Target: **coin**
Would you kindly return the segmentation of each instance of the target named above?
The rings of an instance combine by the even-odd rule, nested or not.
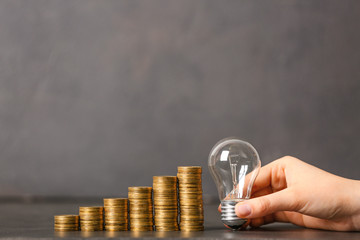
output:
[[[81,231],[102,231],[103,229],[103,223],[104,223],[103,219],[103,215],[104,207],[100,206],[90,206],[88,207],[79,207],[80,223],[80,227]]]
[[[197,166],[179,166],[177,175],[178,179],[179,194],[180,216],[180,231],[200,231],[204,230],[203,224],[204,222],[203,208],[202,187],[202,176],[201,178],[202,171],[201,167]]]
[[[154,212],[154,225],[156,231],[178,231],[178,206],[177,183],[177,176],[154,176],[153,178]]]
[[[106,231],[127,231],[128,229],[128,199],[126,198],[104,198],[104,223],[104,227]]]
[[[78,231],[79,229],[79,215],[55,215],[54,218],[54,230],[57,231]]]
[[[153,190],[152,187],[128,187],[129,209],[130,231],[153,231],[153,207],[152,194]]]
[[[128,204],[128,199],[126,198],[106,198],[102,199],[104,200],[104,207],[118,207],[127,206]]]

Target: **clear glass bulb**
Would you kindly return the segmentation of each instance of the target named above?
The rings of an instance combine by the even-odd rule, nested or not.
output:
[[[238,218],[235,213],[235,205],[239,202],[250,198],[253,184],[257,176],[261,166],[260,158],[255,148],[249,143],[236,138],[227,138],[218,142],[211,150],[208,161],[208,166],[218,190],[219,197],[221,202],[221,218],[222,222],[233,229],[238,229],[246,223],[247,219]]]

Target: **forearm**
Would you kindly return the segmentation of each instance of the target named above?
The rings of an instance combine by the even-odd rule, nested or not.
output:
[[[356,180],[351,180],[353,185],[352,190],[350,193],[352,196],[351,195],[352,207],[352,211],[353,213],[351,219],[352,223],[354,227],[354,230],[360,231],[360,182],[359,180],[355,181]]]

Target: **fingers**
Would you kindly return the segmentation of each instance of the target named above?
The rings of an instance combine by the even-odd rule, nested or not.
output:
[[[270,194],[274,192],[272,188],[269,186],[267,187],[252,193],[251,196],[251,198],[255,198]]]
[[[235,208],[235,211],[238,217],[243,218],[257,218],[266,216],[279,211],[295,211],[298,204],[295,195],[292,191],[288,189],[284,189],[284,190],[267,195],[260,197],[244,201],[237,204]]]
[[[272,215],[268,215],[260,218],[251,219],[250,225],[252,228],[256,228],[261,226],[264,225],[269,224],[274,222],[274,217]]]
[[[283,164],[289,157],[284,157],[279,159],[278,159],[268,164],[261,168],[252,188],[252,191],[255,192],[264,188],[276,186],[277,189],[280,190],[286,187],[286,182],[284,170],[285,165]]]

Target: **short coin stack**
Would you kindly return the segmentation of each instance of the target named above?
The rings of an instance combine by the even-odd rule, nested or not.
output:
[[[130,231],[153,231],[153,217],[152,194],[152,187],[128,187],[128,196],[130,205],[130,209],[129,213],[130,217]]]
[[[154,176],[153,179],[154,204],[154,209],[155,217],[154,215],[155,229],[157,231],[179,231],[178,224],[178,209],[177,186],[177,176]]]
[[[200,231],[204,230],[203,200],[202,197],[202,182],[201,177],[202,171],[201,167],[195,166],[179,166],[178,169],[178,173],[177,175],[179,183],[179,189],[180,211],[180,231]]]
[[[82,231],[103,231],[103,210],[104,208],[100,206],[96,206],[92,207],[80,207],[79,211],[80,219],[80,226]]]
[[[54,216],[54,230],[57,231],[78,231],[79,229],[79,216],[77,215],[58,215]]]
[[[126,198],[104,198],[104,204],[105,226],[105,230],[108,231],[127,231],[128,229],[128,199]]]

